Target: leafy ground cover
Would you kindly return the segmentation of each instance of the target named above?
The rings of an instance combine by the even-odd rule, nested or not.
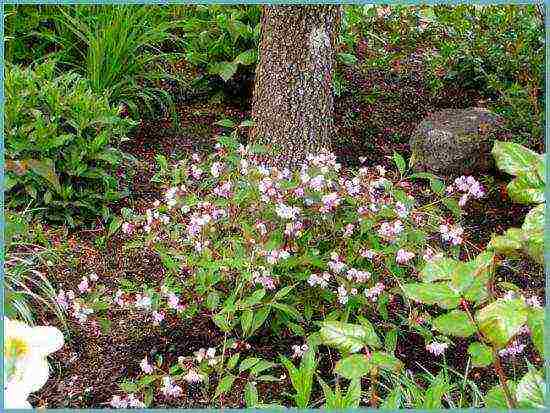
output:
[[[256,406],[333,407],[507,407],[510,401],[500,383],[503,376],[516,406],[541,407],[541,309],[545,293],[543,265],[521,253],[530,238],[495,241],[492,237],[522,226],[536,201],[521,202],[509,186],[513,178],[539,186],[536,178],[523,179],[517,168],[495,168],[489,173],[461,180],[415,177],[407,168],[409,135],[426,115],[439,109],[489,105],[487,97],[479,87],[457,82],[443,82],[434,90],[429,34],[417,35],[412,46],[396,50],[395,44],[411,35],[396,36],[395,19],[378,17],[378,33],[388,33],[383,47],[359,29],[349,49],[355,58],[338,68],[334,150],[336,158],[317,154],[304,173],[290,177],[253,166],[253,153],[246,155],[239,145],[246,145],[251,102],[199,93],[176,97],[177,129],[170,113],[142,118],[128,140],[116,146],[132,160],[113,174],[130,195],[111,205],[110,220],[78,228],[13,219],[14,231],[28,234],[24,243],[15,238],[10,251],[24,258],[38,249],[47,251],[31,263],[12,261],[21,270],[36,268],[56,290],[48,305],[35,306],[35,322],[61,327],[67,336],[65,346],[51,357],[52,374],[46,385],[29,399],[35,407],[252,407]],[[488,288],[473,285],[469,272],[488,278]],[[543,151],[541,138],[521,139],[538,153]],[[513,124],[498,139],[506,142],[517,138]],[[239,55],[233,48],[225,60]],[[470,194],[465,204],[458,201],[466,193]]]

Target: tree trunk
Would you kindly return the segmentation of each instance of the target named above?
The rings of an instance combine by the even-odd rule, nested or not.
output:
[[[262,30],[259,52],[260,57],[256,72],[252,109],[252,116],[255,123],[251,133],[251,142],[269,146],[269,153],[263,156],[262,161],[271,165],[282,166],[295,166],[300,164],[309,153],[317,153],[324,149],[329,149],[333,130],[333,104],[332,75],[334,64],[334,55],[339,28],[341,12],[340,6],[264,6],[261,21]]]

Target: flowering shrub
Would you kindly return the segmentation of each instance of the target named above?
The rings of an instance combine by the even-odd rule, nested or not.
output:
[[[174,172],[168,175],[163,202],[157,201],[146,211],[123,210],[124,223],[120,226],[127,239],[125,248],[146,248],[158,253],[166,270],[166,277],[157,285],[136,286],[124,283],[112,299],[114,305],[143,311],[153,324],[161,324],[169,312],[186,318],[205,311],[222,331],[245,340],[266,327],[276,334],[284,328],[299,336],[310,336],[312,321],[356,318],[368,326],[366,336],[376,334],[367,317],[378,312],[388,321],[388,306],[397,302],[396,289],[404,282],[417,280],[418,268],[449,255],[458,258],[463,241],[463,232],[459,222],[460,206],[484,195],[480,184],[471,177],[460,177],[448,188],[434,176],[427,174],[407,176],[403,159],[398,155],[393,156],[399,171],[389,172],[382,167],[364,167],[355,172],[343,170],[333,155],[326,153],[309,156],[304,164],[293,170],[271,168],[256,161],[256,156],[263,148],[242,146],[232,137],[221,137],[214,153],[205,160],[196,154],[174,166]],[[203,369],[180,360],[178,374],[158,374],[155,379],[146,379],[147,386],[154,382],[165,396],[178,393],[178,381],[205,381],[209,373]],[[145,392],[139,381],[125,387],[132,399],[115,397],[112,405],[139,407],[135,392]],[[218,373],[219,392],[228,392],[237,376],[227,369]],[[388,352],[372,353],[392,370],[403,364]],[[293,347],[294,357],[301,357],[309,347],[302,342]],[[141,367],[148,376],[156,368],[145,358]],[[418,178],[430,179],[430,189],[416,182]],[[445,346],[432,343],[436,354]],[[327,343],[313,340],[310,345]],[[222,349],[225,360],[230,357]],[[148,405],[152,396],[143,402]]]
[[[362,168],[356,173],[344,173],[332,154],[325,153],[312,156],[295,171],[276,169],[257,164],[254,150],[240,146],[232,137],[222,137],[215,153],[208,159],[200,159],[197,155],[177,165],[163,202],[158,201],[143,214],[123,211],[127,220],[122,227],[128,238],[128,248],[149,248],[158,252],[169,273],[162,286],[153,286],[146,303],[140,302],[154,314],[169,311],[190,315],[205,308],[212,312],[213,321],[225,332],[238,328],[244,337],[252,336],[269,318],[269,325],[275,332],[285,326],[298,334],[303,334],[302,322],[317,319],[333,311],[337,316],[349,311],[358,312],[373,306],[382,295],[389,299],[386,283],[393,278],[415,277],[416,265],[447,249],[456,254],[462,239],[460,225],[451,218],[444,218],[443,200],[463,205],[469,198],[483,196],[479,184],[470,178],[463,178],[445,193],[443,184],[432,186],[439,191],[434,202],[424,204],[412,195],[418,190],[406,177],[388,173],[382,168]]]

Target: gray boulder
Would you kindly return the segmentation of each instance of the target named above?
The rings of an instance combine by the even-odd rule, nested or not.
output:
[[[452,176],[467,174],[474,172],[486,171],[491,165],[493,161],[490,153],[497,133],[501,130],[504,123],[503,118],[485,109],[475,107],[464,109],[445,109],[434,113],[422,121],[410,138],[411,158],[410,164],[415,171],[428,171],[439,175]]]

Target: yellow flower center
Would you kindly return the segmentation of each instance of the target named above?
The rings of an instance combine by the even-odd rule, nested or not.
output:
[[[6,357],[18,359],[26,355],[29,351],[29,347],[28,343],[24,340],[18,337],[8,337],[4,344],[4,353]]]

